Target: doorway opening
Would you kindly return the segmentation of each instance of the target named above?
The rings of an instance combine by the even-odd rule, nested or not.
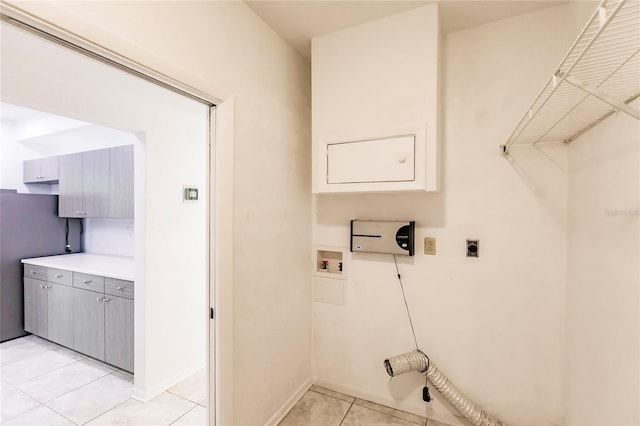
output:
[[[215,336],[210,320],[210,282],[214,273],[209,261],[210,225],[215,208],[214,200],[209,198],[210,162],[213,106],[176,93],[46,40],[2,22],[2,102],[89,123],[131,136],[135,150],[135,216],[131,222],[135,291],[134,309],[135,351],[133,399],[146,402],[203,368],[207,368],[206,388],[216,367],[208,363]],[[105,243],[105,234],[113,236],[104,220],[84,219],[96,235],[85,242],[85,247],[114,250],[114,244]],[[210,401],[193,401],[210,407],[207,418],[214,420],[214,389],[209,389]],[[199,199],[185,202],[185,187],[198,189]]]

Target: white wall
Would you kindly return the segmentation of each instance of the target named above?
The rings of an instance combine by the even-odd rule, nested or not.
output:
[[[17,138],[17,130],[15,124],[11,121],[2,119],[0,125],[1,136],[0,145],[0,188],[5,189],[13,189],[19,192],[25,192],[41,194],[51,194],[57,185],[28,185],[23,184],[23,166],[22,161],[41,157],[44,156],[32,147],[22,144]]]
[[[571,143],[569,150],[568,257],[566,384],[566,423],[573,425],[598,425],[602,424],[635,425],[640,423],[638,404],[640,400],[640,350],[638,336],[640,320],[640,274],[638,270],[640,255],[639,223],[640,219],[640,123],[620,111]],[[638,108],[640,103],[636,101],[633,105]]]
[[[398,261],[420,346],[463,392],[505,421],[515,424],[560,424],[563,419],[563,332],[566,267],[566,149],[563,145],[512,151],[511,161],[500,156],[499,149],[580,30],[591,9],[574,3],[446,35],[443,45],[443,135],[442,192],[437,194],[320,195],[315,198],[314,245],[349,246],[349,219],[416,219],[417,256]],[[424,377],[416,374],[389,380],[381,362],[387,357],[414,349],[391,255],[352,254],[344,306],[314,303],[314,362],[318,381],[335,389],[453,423],[458,422],[438,398],[427,408],[420,398]],[[465,258],[466,238],[480,239],[480,258]],[[422,239],[427,236],[437,237],[437,256],[422,255]],[[384,102],[372,87],[364,101]],[[419,83],[410,80],[403,83],[403,88]]]
[[[284,42],[242,2],[46,2],[18,3],[22,7],[52,22],[220,98],[235,97],[235,188],[234,199],[235,221],[235,280],[235,381],[234,385],[235,419],[228,418],[225,424],[262,425],[310,378],[311,319],[309,311],[310,289],[308,262],[310,255],[310,83],[309,64]],[[182,180],[179,172],[158,179],[162,166],[172,164],[173,152],[168,144],[164,150],[148,152],[147,192],[148,230],[147,247],[157,247],[146,265],[147,281],[168,284],[171,279],[153,271],[159,265],[176,263],[168,258],[176,252],[160,253],[173,238],[183,239],[157,217],[158,211],[148,203],[162,203],[167,190]],[[171,300],[154,299],[151,306],[158,312],[175,303]],[[174,250],[186,250],[178,243]]]

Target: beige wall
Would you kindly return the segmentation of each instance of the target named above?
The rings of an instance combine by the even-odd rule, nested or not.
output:
[[[639,226],[640,190],[640,123],[620,111],[571,143],[569,150],[568,253],[566,388],[566,423],[573,425],[598,425],[602,424],[633,425],[640,423],[638,404],[640,400],[640,350],[638,336],[640,320],[640,275],[638,269],[640,254]]]
[[[309,64],[284,42],[242,2],[126,2],[15,2],[19,6],[69,30],[217,97],[224,99],[231,95],[235,97],[234,288],[235,307],[234,364],[235,424],[250,425],[264,424],[310,377],[311,318],[309,313],[310,283],[308,264],[310,256],[310,79]]]
[[[447,35],[443,41],[443,133],[442,192],[435,194],[316,195],[313,244],[349,247],[349,219],[379,219],[416,220],[417,254],[411,258],[401,258],[399,264],[420,346],[463,392],[503,420],[516,424],[562,424],[563,338],[566,265],[566,149],[563,145],[532,149],[514,149],[510,160],[503,158],[498,151],[535,95],[575,38],[590,11],[580,4],[571,4]],[[365,398],[457,424],[440,397],[427,408],[420,398],[424,377],[417,374],[389,379],[381,363],[386,357],[414,349],[393,262],[390,255],[355,253],[350,258],[345,306],[314,302],[314,363],[318,382]],[[480,258],[465,258],[465,238],[480,239]],[[421,243],[425,236],[437,237],[437,256],[424,256]],[[365,101],[380,102],[373,88]]]

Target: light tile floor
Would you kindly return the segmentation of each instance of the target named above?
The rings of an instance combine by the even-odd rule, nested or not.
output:
[[[133,376],[35,336],[31,335],[0,344],[0,424],[5,425],[45,426],[50,425],[118,425],[147,426],[166,425],[203,426],[207,424],[206,413],[206,374],[204,368],[145,404],[130,398],[133,385]]]
[[[279,424],[281,426],[413,426],[417,425],[424,426],[448,426],[444,423],[436,421],[357,398],[314,385],[304,395]]]

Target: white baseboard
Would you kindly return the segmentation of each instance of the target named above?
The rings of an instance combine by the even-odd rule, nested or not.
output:
[[[306,392],[313,384],[316,378],[310,377],[305,380],[305,381],[287,401],[283,404],[265,424],[265,426],[275,426],[279,424],[286,415],[293,407],[302,397]]]
[[[165,379],[151,389],[142,390],[135,386],[132,392],[131,398],[139,401],[145,403],[173,386],[193,374],[206,365],[204,361],[202,361],[186,368],[175,374]]]

